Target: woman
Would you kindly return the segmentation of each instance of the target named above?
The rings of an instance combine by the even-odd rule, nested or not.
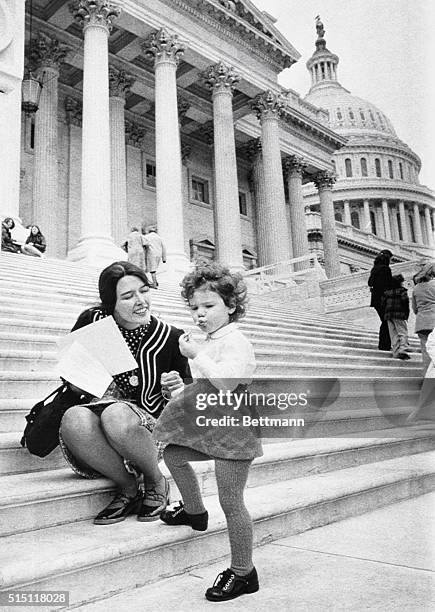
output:
[[[376,310],[381,321],[381,325],[379,331],[378,349],[388,351],[391,349],[391,342],[388,327],[388,323],[384,319],[385,311],[385,307],[382,300],[384,291],[392,287],[392,273],[389,265],[390,257],[385,253],[381,253],[376,257],[368,280],[368,284],[371,290],[371,299],[370,306]]]
[[[426,350],[426,344],[428,336],[435,327],[435,262],[428,262],[421,269],[414,277],[415,286],[412,297],[412,306],[413,310],[416,315],[415,326],[415,331],[419,336],[421,348],[423,364],[423,369],[425,374],[430,362],[430,358]]]
[[[28,228],[30,229],[30,233],[28,237],[24,246],[23,252],[34,256],[41,257],[46,250],[46,240],[44,236],[41,232],[39,227],[35,225],[32,225]]]
[[[3,220],[2,225],[2,229],[1,250],[8,252],[15,253],[20,253],[21,251],[20,245],[14,242],[11,235],[11,230],[15,228],[15,223],[13,219],[8,217]]]
[[[127,238],[126,245],[127,245],[128,261],[133,264],[139,267],[140,269],[145,270],[145,258],[144,247],[141,233],[137,227],[132,227],[130,233]]]
[[[114,376],[115,390],[111,386],[103,399],[70,408],[64,415],[61,426],[60,443],[66,458],[73,470],[84,477],[93,478],[103,475],[111,479],[117,484],[119,491],[109,505],[100,512],[94,520],[94,524],[110,524],[124,520],[130,514],[138,510],[138,520],[145,521],[157,520],[168,504],[169,486],[158,466],[158,450],[152,438],[153,427],[165,404],[168,387],[162,388],[160,380],[164,372],[184,379],[190,375],[187,359],[181,355],[177,340],[184,331],[170,326],[150,314],[149,284],[144,271],[128,262],[117,262],[107,267],[100,275],[99,290],[101,305],[84,311],[79,317],[72,331],[104,317],[112,315],[138,364],[138,369]],[[131,471],[143,474],[145,485],[143,496]]]

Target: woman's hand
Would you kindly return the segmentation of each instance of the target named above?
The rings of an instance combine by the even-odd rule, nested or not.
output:
[[[199,347],[196,341],[190,338],[190,333],[186,333],[181,335],[179,339],[179,346],[181,354],[185,357],[190,359],[194,359],[197,355],[199,351]]]
[[[180,375],[177,371],[172,371],[168,372],[162,372],[160,383],[161,381],[162,392],[165,397],[170,398],[176,390],[184,387],[183,381]]]

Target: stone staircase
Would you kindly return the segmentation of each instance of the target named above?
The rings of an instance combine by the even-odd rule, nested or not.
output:
[[[160,523],[143,524],[130,517],[123,523],[105,527],[95,527],[90,520],[108,501],[112,492],[112,483],[105,479],[90,481],[77,478],[67,467],[58,449],[43,460],[32,456],[18,445],[28,409],[58,384],[52,369],[56,361],[56,339],[68,332],[81,310],[97,301],[96,288],[97,273],[68,262],[0,254],[0,504],[0,590],[70,590],[70,606],[76,607],[186,570],[227,555],[228,546],[223,513],[219,510],[211,462],[195,466],[212,520],[206,533],[196,533],[186,527],[170,528]],[[376,334],[331,317],[308,311],[293,311],[290,304],[264,307],[253,304],[241,327],[254,343],[258,362],[256,387],[261,388],[272,378],[310,385],[316,377],[339,379],[340,393],[331,406],[319,411],[308,439],[266,439],[264,456],[254,462],[245,498],[255,520],[255,544],[261,544],[435,489],[435,439],[427,432],[399,427],[415,403],[420,383],[420,358],[416,339],[412,339],[412,359],[408,362],[393,360],[385,353],[376,350]],[[189,330],[193,326],[175,285],[163,282],[163,289],[153,293],[153,311],[172,323]],[[177,499],[175,484],[172,499]],[[106,610],[112,610],[109,598]]]

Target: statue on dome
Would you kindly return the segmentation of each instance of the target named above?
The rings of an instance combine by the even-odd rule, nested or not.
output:
[[[316,29],[318,36],[319,39],[324,37],[325,33],[324,25],[323,24],[319,15],[315,17],[316,23]]]

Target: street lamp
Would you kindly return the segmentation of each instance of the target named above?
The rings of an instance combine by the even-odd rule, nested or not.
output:
[[[29,115],[36,112],[38,110],[42,87],[42,81],[38,79],[34,76],[29,67],[26,71],[22,84],[22,109]],[[30,24],[29,31],[29,61],[31,61],[32,55],[32,25],[33,19],[32,0],[30,0],[29,5]]]

